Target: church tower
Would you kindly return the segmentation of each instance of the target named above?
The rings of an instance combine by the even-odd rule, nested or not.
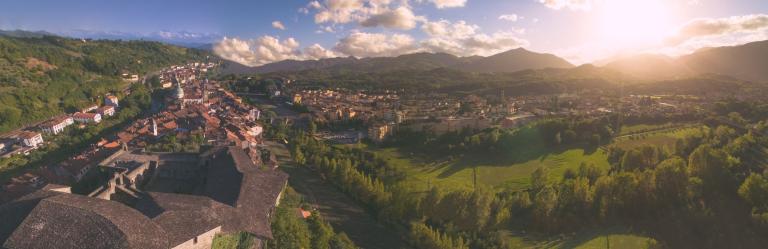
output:
[[[157,124],[155,119],[153,117],[152,120],[152,133],[154,137],[158,136]]]

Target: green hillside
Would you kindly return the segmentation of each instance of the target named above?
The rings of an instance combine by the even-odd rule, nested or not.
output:
[[[31,122],[43,120],[66,111],[72,111],[101,99],[104,94],[122,89],[129,84],[120,78],[121,73],[141,74],[174,64],[203,59],[208,55],[205,51],[172,46],[156,42],[130,41],[83,40],[49,36],[25,38],[0,36],[0,132],[10,130]]]

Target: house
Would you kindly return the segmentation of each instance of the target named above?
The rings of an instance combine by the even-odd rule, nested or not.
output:
[[[115,113],[115,106],[110,105],[106,105],[97,109],[96,112],[97,113],[103,117],[109,116],[113,116]]]
[[[113,95],[109,95],[105,97],[105,105],[117,107],[119,106],[119,102],[117,97]]]
[[[39,126],[42,131],[46,133],[55,135],[63,131],[67,126],[72,125],[75,121],[71,118],[73,117],[66,116],[62,116],[64,117],[60,117],[49,120]]]
[[[23,145],[36,148],[41,144],[43,143],[43,139],[41,133],[28,131],[22,131],[18,136]]]
[[[99,123],[101,120],[101,114],[97,113],[88,113],[80,112],[73,114],[73,117],[74,121],[81,123]]]

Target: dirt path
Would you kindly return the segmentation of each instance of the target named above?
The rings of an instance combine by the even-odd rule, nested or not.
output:
[[[317,173],[303,167],[295,167],[287,158],[287,151],[283,145],[273,143],[269,145],[271,150],[276,153],[281,164],[281,169],[290,175],[289,184],[298,192],[306,197],[320,213],[324,219],[330,223],[337,232],[345,232],[357,246],[367,249],[390,249],[407,248],[407,246],[397,233],[381,225],[353,200],[341,192],[332,185],[322,180]]]

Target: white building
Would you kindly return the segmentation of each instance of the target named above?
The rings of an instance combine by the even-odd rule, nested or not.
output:
[[[67,126],[71,125],[75,122],[74,121],[71,117],[67,116],[63,117],[55,118],[44,123],[40,125],[41,130],[46,133],[55,135],[63,131]]]
[[[41,144],[43,143],[43,139],[41,133],[36,132],[24,131],[23,130],[18,136],[21,141],[23,145],[36,148]]]
[[[80,112],[73,114],[73,117],[74,121],[82,123],[99,123],[101,120],[101,115],[97,113],[87,113]]]
[[[103,117],[112,116],[115,114],[115,107],[110,105],[108,105],[106,106],[101,107],[95,111],[99,114]]]

